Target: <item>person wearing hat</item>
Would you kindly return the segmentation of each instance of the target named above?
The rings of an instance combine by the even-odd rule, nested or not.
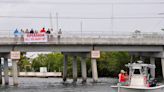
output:
[[[125,75],[125,71],[123,70],[121,70],[118,77],[119,77],[119,82],[121,83],[125,83],[126,81]]]

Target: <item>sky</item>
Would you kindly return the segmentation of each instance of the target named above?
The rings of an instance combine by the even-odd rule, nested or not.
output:
[[[87,34],[91,35],[96,34],[101,35],[122,34],[126,34],[130,32],[134,32],[135,30],[139,30],[142,32],[149,32],[147,33],[156,32],[160,32],[164,27],[164,0],[0,0],[0,36],[13,36],[13,32],[16,28],[21,29],[29,29],[33,28],[34,29],[39,30],[43,27],[48,28],[53,28],[56,33],[57,29],[61,28],[63,34],[79,34],[83,33],[84,35]],[[28,52],[27,57],[36,57],[38,53]],[[45,52],[45,54],[47,53],[49,52]]]
[[[0,0],[0,27],[1,35],[7,34],[12,35],[13,30],[17,29],[16,28],[20,29],[24,29],[28,28],[29,29],[33,28],[34,29],[39,30],[43,27],[48,28],[53,28],[56,33],[57,29],[61,28],[63,33],[93,33],[91,34],[97,33],[101,34],[105,33],[110,34],[114,33],[117,34],[123,33],[134,32],[135,30],[139,30],[142,32],[161,32],[161,29],[164,28],[164,0]]]

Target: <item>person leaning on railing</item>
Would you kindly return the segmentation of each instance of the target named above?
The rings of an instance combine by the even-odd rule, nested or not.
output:
[[[19,36],[19,32],[17,28],[14,32],[14,36],[17,37]]]
[[[48,38],[50,38],[50,34],[51,34],[49,27],[48,30],[46,32]]]
[[[40,30],[40,33],[46,33],[46,31],[44,27]]]
[[[32,30],[31,28],[30,33],[33,34],[34,32],[33,28]]]
[[[58,34],[58,39],[62,38],[61,37],[62,32],[61,29],[59,29]]]

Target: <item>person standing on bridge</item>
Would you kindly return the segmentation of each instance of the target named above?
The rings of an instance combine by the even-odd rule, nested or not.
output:
[[[49,27],[48,30],[46,32],[48,39],[50,38],[50,34],[51,34]]]
[[[33,34],[34,32],[34,30],[32,28],[30,31],[30,34]]]
[[[62,38],[61,37],[62,32],[61,29],[59,29],[58,34],[58,39]]]
[[[19,36],[19,31],[16,29],[14,32],[14,36],[17,37]]]
[[[44,27],[40,30],[40,33],[46,33],[46,31]]]

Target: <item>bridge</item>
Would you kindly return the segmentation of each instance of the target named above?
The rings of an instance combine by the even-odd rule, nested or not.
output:
[[[61,52],[64,54],[64,58],[63,65],[64,65],[63,70],[63,81],[66,81],[67,77],[67,61],[68,55],[72,56],[74,58],[73,63],[73,81],[76,82],[77,80],[77,56],[81,57],[82,82],[86,82],[87,79],[86,64],[85,58],[89,56],[90,56],[91,51],[95,50],[102,51],[126,51],[130,53],[132,54],[130,55],[138,55],[142,57],[147,56],[145,57],[150,57],[150,62],[151,64],[155,64],[155,58],[161,58],[161,62],[163,73],[163,77],[164,75],[164,34],[158,33],[145,33],[141,34],[142,33],[138,34],[118,35],[104,35],[106,36],[100,35],[63,35],[59,38],[55,35],[48,35],[48,38],[46,42],[26,42],[24,41],[24,37],[0,37],[1,42],[0,43],[0,56],[4,58],[4,78],[6,86],[9,83],[7,59],[9,58],[10,52],[10,51],[31,52]],[[91,62],[93,82],[94,81],[95,83],[98,79],[97,67],[96,58],[91,58]],[[14,85],[18,85],[17,74],[17,62],[19,61],[13,60],[13,81]],[[151,74],[154,78],[155,76],[155,70],[151,70]],[[2,84],[2,75],[0,75],[0,81]]]

